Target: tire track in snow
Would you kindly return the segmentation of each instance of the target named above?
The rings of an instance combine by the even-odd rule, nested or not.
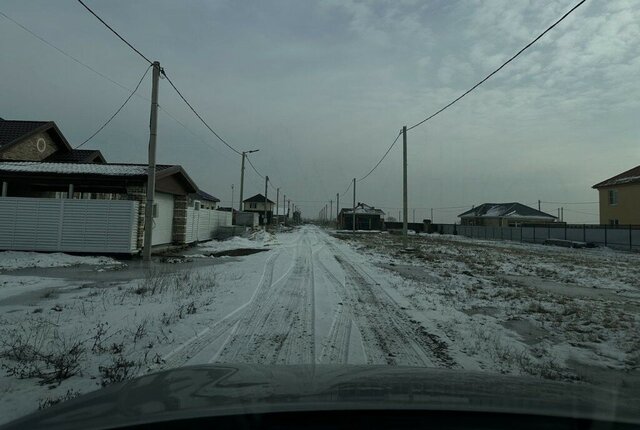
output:
[[[226,344],[217,360],[219,362],[236,362],[277,364],[290,363],[313,363],[315,359],[315,343],[313,313],[313,285],[311,261],[311,247],[307,231],[303,230],[296,242],[293,267],[288,274],[261,291],[260,295],[244,314],[236,331]]]
[[[349,303],[363,339],[368,362],[372,364],[401,364],[421,366],[455,367],[456,363],[448,353],[447,346],[438,336],[430,333],[420,324],[411,319],[377,282],[371,280],[369,275],[361,273],[349,260],[347,256],[331,243],[327,241],[337,261],[345,272],[346,279],[345,298]]]
[[[214,323],[164,356],[161,368],[171,368],[178,367],[185,364],[192,357],[225,334],[233,328],[266,288],[267,289],[266,285],[271,285],[276,260],[281,253],[279,249],[278,251],[268,257],[265,263],[262,276],[252,296],[249,301],[235,309],[220,320]]]
[[[322,364],[331,363],[346,364],[348,359],[351,329],[352,329],[352,317],[349,304],[346,299],[346,292],[344,284],[331,272],[316,253],[314,260],[314,265],[320,268],[325,278],[333,284],[334,288],[334,293],[340,300],[335,310],[333,320],[329,330],[328,336],[322,341],[322,348],[317,361]]]

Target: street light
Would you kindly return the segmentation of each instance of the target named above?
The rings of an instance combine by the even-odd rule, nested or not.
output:
[[[239,211],[243,210],[242,206],[243,200],[244,177],[245,165],[245,159],[247,154],[254,153],[259,151],[259,149],[255,149],[255,150],[246,151],[242,151],[241,156],[242,154],[241,173],[240,189],[239,202]]]

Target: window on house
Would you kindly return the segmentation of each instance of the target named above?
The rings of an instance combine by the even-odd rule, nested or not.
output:
[[[608,197],[609,205],[614,206],[618,204],[618,193],[616,189],[610,189],[608,192]]]
[[[199,201],[194,201],[194,210],[198,211],[199,209],[200,211],[201,206],[201,202]]]
[[[610,219],[609,222],[610,225],[619,225],[619,219]]]
[[[254,209],[257,208],[257,204],[255,203],[250,203],[250,208]]]
[[[157,203],[154,203],[153,206],[153,218],[158,218],[159,214],[159,208]]]

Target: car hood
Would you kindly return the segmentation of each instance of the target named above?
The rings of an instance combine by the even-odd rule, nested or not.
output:
[[[9,423],[5,428],[28,428],[67,429],[106,428],[209,416],[296,411],[387,409],[469,411],[519,413],[640,423],[638,408],[640,396],[613,388],[601,388],[585,384],[553,382],[529,377],[518,377],[465,371],[407,367],[310,365],[278,366],[246,365],[213,365],[184,367],[151,374],[91,393]]]

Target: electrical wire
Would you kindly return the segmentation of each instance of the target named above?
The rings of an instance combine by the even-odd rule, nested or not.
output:
[[[108,76],[57,46],[36,33],[21,23],[11,17],[0,11],[0,16],[2,16],[13,23],[32,36],[88,70],[129,93],[134,93],[132,89],[122,84]],[[203,143],[212,147],[214,146],[205,141],[188,127],[174,115],[160,104],[157,107],[166,114],[170,118],[181,126],[191,134],[199,139]],[[150,99],[136,92],[135,91],[135,96],[149,103]]]
[[[121,40],[127,45],[148,63],[152,65],[152,61],[143,54],[137,49],[114,29],[108,24],[90,8],[81,0],[77,0],[80,4],[96,18],[104,25]]]
[[[260,173],[253,164],[248,156],[246,156],[246,160],[247,160],[250,166],[253,170],[260,178],[265,179],[265,176]]]
[[[195,109],[191,104],[183,95],[178,89],[170,78],[162,68],[161,73],[167,80],[172,88],[175,90],[178,95],[185,103],[201,122],[213,133],[215,137],[219,140],[231,150],[237,154],[242,156],[242,153],[228,143],[209,125]]]
[[[138,82],[134,89],[125,100],[121,105],[105,123],[100,127],[90,136],[80,144],[73,149],[77,149],[81,147],[88,142],[105,128],[118,114],[126,105],[133,96],[140,86],[147,74],[152,65],[149,65]]]
[[[393,142],[387,150],[382,157],[372,169],[365,175],[361,178],[356,180],[358,181],[356,182],[360,182],[367,178],[370,174],[371,175],[382,162],[386,157],[397,142],[402,133],[403,132],[399,132],[397,136],[395,138]]]
[[[516,53],[500,66],[484,78],[458,97],[434,113],[417,123],[407,128],[408,131],[413,129],[421,125],[444,111],[470,93],[501,70],[535,43],[556,26],[585,2],[587,0],[582,0],[574,6],[560,18],[535,38]]]
[[[25,26],[4,13],[0,11],[0,15],[12,22],[18,26],[26,32],[70,59],[87,69],[107,80],[130,93],[132,90],[109,77],[98,70],[90,66],[52,43],[48,41]],[[148,101],[150,101],[142,96],[138,96]]]

